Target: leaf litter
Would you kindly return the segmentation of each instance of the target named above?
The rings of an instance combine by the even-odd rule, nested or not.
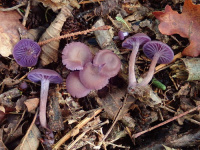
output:
[[[200,23],[198,17],[200,6],[197,1],[186,0],[184,1],[159,1],[160,6],[156,1],[139,1],[135,0],[127,1],[114,0],[90,1],[64,1],[50,0],[40,3],[37,0],[30,3],[31,7],[26,3],[16,0],[11,2],[0,1],[1,7],[0,15],[1,21],[0,26],[1,38],[0,61],[0,70],[1,74],[0,79],[0,148],[5,149],[37,149],[124,149],[154,149],[159,147],[161,149],[178,149],[188,147],[192,149],[198,147],[199,126],[200,122],[199,113],[199,95],[200,85],[198,81],[186,81],[185,78],[178,78],[182,75],[173,76],[173,68],[182,69],[179,73],[183,72],[183,67],[176,59],[182,57],[186,57],[186,59],[193,59],[190,56],[198,58],[199,53],[198,42],[198,29]],[[70,72],[62,63],[62,51],[65,45],[73,42],[82,42],[90,47],[94,56],[100,49],[108,49],[114,52],[120,59],[122,63],[121,69],[117,76],[110,79],[108,84],[101,90],[93,90],[86,96],[80,99],[71,96],[66,89],[66,84],[65,80]],[[169,45],[174,51],[176,55],[171,67],[161,65],[157,66],[155,75],[156,79],[166,86],[166,90],[162,90],[151,84],[131,93],[127,91],[128,82],[128,63],[131,51],[121,46],[122,41],[112,39],[120,30],[129,32],[130,36],[136,33],[145,33],[154,40],[159,40]],[[41,127],[37,109],[40,98],[40,84],[30,82],[26,77],[29,71],[35,68],[46,68],[55,70],[63,77],[63,83],[59,85],[51,85],[49,90],[47,116],[48,116],[48,128]],[[12,49],[16,42],[23,38],[33,38],[41,47],[43,51],[36,66],[31,68],[21,67],[14,60],[12,54]],[[149,68],[150,61],[144,54],[141,47],[136,59],[136,78],[140,82]],[[27,82],[27,87],[23,89],[19,87],[22,82]],[[25,28],[20,19],[25,19]],[[21,12],[21,17],[19,14],[15,9]],[[63,13],[67,9],[67,14]],[[5,17],[9,13],[9,18]]]

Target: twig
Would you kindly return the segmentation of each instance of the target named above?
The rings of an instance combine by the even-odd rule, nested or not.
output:
[[[6,138],[5,143],[7,143],[10,138],[11,137],[12,137],[15,131],[16,131],[20,124],[25,114],[26,110],[26,108],[23,112],[23,113],[19,121],[12,132],[10,133],[12,134],[8,134],[10,135]]]
[[[10,8],[0,8],[0,11],[8,11],[15,10],[22,6],[26,5],[25,1],[24,3],[23,1],[22,3],[17,5]]]
[[[108,136],[117,122],[118,121],[120,116],[121,116],[122,111],[126,103],[127,98],[127,94],[126,96],[123,103],[122,107],[119,109],[118,114],[117,114],[113,123],[109,129],[106,134],[98,145],[98,148],[100,148],[102,144],[103,144],[105,140]]]
[[[53,150],[56,150],[65,142],[71,137],[76,135],[80,132],[78,130],[80,129],[86,124],[90,121],[104,109],[99,109],[97,110],[93,113],[92,113],[91,117],[90,115],[83,120],[71,130],[63,137],[53,146]]]
[[[104,121],[106,122],[100,123],[98,124],[93,126],[86,130],[75,139],[67,148],[67,150],[70,150],[80,139],[84,137],[84,136],[87,132],[96,128],[98,128],[104,125],[109,123],[109,120]]]
[[[22,141],[21,145],[19,149],[21,150],[21,146],[23,146],[25,141],[27,141],[25,139],[27,139],[27,137],[29,134],[34,124],[38,114],[38,108],[37,110],[34,117],[32,122],[24,137],[24,140]],[[34,135],[34,132],[33,133]]]
[[[93,1],[89,0],[91,1],[83,1],[78,3],[81,4],[86,4],[94,2],[100,2],[105,0],[91,0]]]
[[[28,3],[25,13],[22,23],[22,25],[24,25],[25,27],[26,23],[30,10],[30,1],[32,0],[28,0]]]
[[[148,129],[138,133],[132,135],[133,138],[136,138],[146,133],[155,129],[168,123],[173,121],[186,115],[196,110],[199,110],[200,109],[200,105],[196,106],[196,107],[185,112],[174,117],[163,122]]]
[[[87,33],[99,30],[107,30],[111,28],[110,26],[104,25],[106,26],[102,26],[86,30],[82,31],[80,31],[73,33],[66,34],[58,37],[53,38],[39,42],[38,43],[40,46],[48,43],[52,41],[59,40],[61,39],[70,37],[80,35],[87,34]]]

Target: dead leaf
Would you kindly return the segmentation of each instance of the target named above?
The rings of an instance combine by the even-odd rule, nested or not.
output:
[[[38,107],[39,102],[39,98],[33,98],[31,99],[27,99],[24,103],[26,106],[28,110],[28,112],[30,112],[34,110]]]
[[[40,2],[46,7],[50,7],[54,12],[58,10],[64,6],[68,5],[69,4],[68,0],[44,0],[46,1],[42,0],[35,0],[39,2]]]
[[[4,144],[2,140],[3,134],[3,129],[0,129],[0,149],[3,150],[8,150],[6,146]]]
[[[182,53],[183,55],[190,56],[194,57],[199,56],[200,52],[200,42],[199,44],[200,38],[199,34],[200,32],[200,16],[199,18],[200,10],[200,5],[194,5],[192,2],[192,0],[185,0],[182,13],[180,14],[177,12],[172,10],[172,9],[168,4],[165,8],[165,10],[164,12],[158,11],[152,13],[155,15],[155,16],[160,22],[159,26],[158,26],[161,33],[164,34],[170,35],[174,34],[178,34],[183,37],[188,38],[189,38],[190,44],[190,45],[186,47]]]
[[[4,79],[3,82],[5,85],[12,87],[12,86],[20,83],[22,81],[15,79],[17,80],[13,79],[10,79],[12,78],[8,77]]]
[[[17,11],[8,11],[6,12],[0,11],[0,21],[1,19],[0,26],[0,45],[1,49],[0,50],[0,54],[5,57],[7,57],[12,54],[12,50],[14,45],[18,42],[20,38],[18,30],[21,29],[19,30],[25,31],[25,27],[23,26],[19,20],[21,17],[18,13]]]
[[[25,108],[24,101],[28,98],[25,96],[20,97],[18,100],[17,100],[15,108],[16,108],[16,112],[20,112],[21,110],[25,110],[26,106]]]
[[[60,36],[60,32],[62,31],[62,27],[67,18],[68,17],[72,14],[71,13],[67,6],[66,6],[62,8],[60,12],[55,19],[51,24],[46,30],[45,32],[40,39],[40,41],[46,40],[52,38]],[[41,46],[42,51],[40,55],[41,60],[41,64],[44,66],[49,64],[53,62],[57,62],[58,56],[59,40],[55,40],[55,41],[50,42],[47,44]]]
[[[39,139],[41,136],[41,134],[39,130],[35,124],[33,124],[32,128],[28,134],[29,135],[22,138],[24,139],[22,139],[20,144],[14,149],[17,150],[30,150],[28,149],[33,150],[37,150],[39,145]]]

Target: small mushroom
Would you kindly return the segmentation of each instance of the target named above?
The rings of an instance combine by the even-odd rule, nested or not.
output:
[[[81,83],[79,76],[79,71],[73,71],[75,72],[71,72],[68,76],[66,80],[66,88],[69,93],[74,97],[80,98],[85,96],[92,90],[87,88]]]
[[[64,49],[63,48],[62,57],[62,62],[66,67],[67,68],[73,71],[74,70],[82,70],[84,65],[88,62],[91,62],[92,60],[92,55],[88,46],[83,43],[79,42],[73,42],[71,43],[66,45]]]
[[[119,71],[121,66],[121,62],[118,56],[110,50],[100,50],[95,56],[93,60],[93,64],[96,65],[102,66],[100,70],[100,72],[103,76],[104,75],[109,78],[116,76]]]
[[[13,52],[13,56],[16,61],[20,66],[24,67],[28,67],[35,66],[37,63],[39,55],[40,55],[41,49],[39,45],[37,43],[30,39],[23,39],[19,41],[14,47]]]
[[[102,66],[96,65],[94,65],[90,62],[88,62],[84,67],[84,69],[82,70],[80,70],[79,75],[81,83],[87,88],[90,89],[98,90],[101,89],[108,84],[108,77],[105,76],[101,74],[101,72]]]
[[[143,49],[144,54],[150,59],[152,59],[149,70],[146,76],[142,81],[142,82],[137,85],[140,86],[146,86],[151,80],[153,76],[156,64],[158,63],[161,64],[166,64],[170,63],[173,59],[174,55],[174,53],[170,47],[166,44],[162,42],[158,41],[151,41],[144,44]]]
[[[56,83],[58,84],[62,82],[62,78],[56,71],[48,69],[35,69],[28,73],[28,79],[32,81],[33,82],[37,82],[41,81],[41,85],[40,100],[40,110],[39,114],[40,122],[42,127],[47,128],[46,113],[46,107],[48,94],[49,86],[50,83]]]
[[[131,55],[129,59],[129,85],[128,87],[136,86],[137,82],[136,81],[135,72],[135,68],[136,56],[140,46],[151,40],[152,39],[145,34],[143,33],[138,33],[128,38],[122,43],[122,47],[129,49],[132,49],[132,51]]]
[[[119,40],[117,39],[124,40],[125,37],[129,35],[129,33],[128,32],[124,32],[120,30],[118,33],[118,36],[114,36],[114,40]]]

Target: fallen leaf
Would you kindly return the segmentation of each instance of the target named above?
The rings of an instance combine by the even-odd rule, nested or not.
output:
[[[0,129],[0,149],[3,150],[8,150],[4,143],[2,139],[3,135],[3,129]]]
[[[43,34],[39,41],[48,40],[46,39],[54,38],[60,36],[60,33],[62,29],[63,25],[66,20],[71,14],[71,13],[67,6],[66,6],[62,8],[60,12],[56,17],[49,27],[46,30]],[[40,55],[41,60],[41,64],[44,66],[49,64],[53,62],[57,62],[58,56],[58,50],[60,41],[58,40],[54,40],[56,41],[52,41],[46,44],[41,46],[42,51]]]
[[[33,98],[31,99],[27,99],[24,103],[26,106],[28,110],[28,112],[30,112],[34,110],[38,107],[39,102],[39,98]]]
[[[27,149],[33,150],[37,150],[39,145],[39,139],[41,135],[39,130],[35,124],[33,124],[32,128],[28,134],[28,136],[24,136],[21,141],[21,143],[14,149],[17,150],[29,150]]]
[[[192,0],[185,0],[182,13],[180,15],[177,11],[173,11],[171,7],[168,4],[165,8],[165,10],[164,12],[160,11],[153,12],[153,13],[155,16],[160,22],[159,26],[158,27],[161,33],[164,34],[170,35],[174,34],[178,34],[183,37],[185,38],[189,38],[190,44],[190,45],[185,48],[182,53],[183,55],[190,56],[194,57],[199,56],[200,52],[200,45],[199,40],[200,42],[200,35],[199,37],[200,31],[200,16],[199,18],[200,10],[200,5],[194,5],[192,2]]]
[[[42,0],[36,0],[36,1],[40,2],[46,7],[47,7],[51,8],[54,12],[58,10],[64,6],[64,5],[68,5],[70,3],[66,0],[44,0],[46,1]]]
[[[6,12],[0,11],[0,21],[1,19],[0,26],[0,45],[1,49],[0,50],[0,54],[5,57],[7,57],[12,54],[12,50],[14,45],[18,42],[20,38],[18,30],[25,31],[25,27],[23,26],[19,20],[21,17],[18,13],[17,11],[10,11]]]

